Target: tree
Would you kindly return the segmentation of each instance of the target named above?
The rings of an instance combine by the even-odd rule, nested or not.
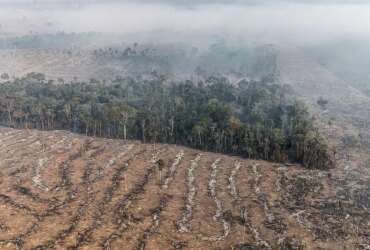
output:
[[[2,73],[0,77],[2,80],[9,80],[9,78],[10,78],[8,73]]]
[[[325,99],[322,97],[320,97],[317,102],[317,103],[324,111],[327,107],[327,105],[329,101]]]

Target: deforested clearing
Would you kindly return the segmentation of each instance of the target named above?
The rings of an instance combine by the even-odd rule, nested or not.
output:
[[[340,201],[336,196],[334,187],[330,185],[330,175],[325,172],[305,169],[298,165],[286,166],[263,161],[249,160],[213,153],[208,153],[169,144],[145,144],[138,142],[87,137],[63,131],[44,132],[35,130],[17,130],[9,128],[0,128],[0,155],[1,161],[0,188],[0,243],[1,249],[216,249],[315,249],[320,247],[326,249],[361,249],[367,242],[369,214],[364,199],[358,199],[347,202]],[[363,196],[366,191],[366,181],[346,189]]]

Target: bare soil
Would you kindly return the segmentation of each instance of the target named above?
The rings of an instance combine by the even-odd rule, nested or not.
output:
[[[355,194],[347,196],[348,202],[338,198],[336,184],[329,172],[309,171],[299,166],[290,166],[202,152],[174,145],[162,145],[142,144],[138,142],[85,137],[62,131],[45,132],[33,130],[17,130],[0,127],[0,249],[365,249],[369,244],[369,222],[368,189],[370,182],[342,187]],[[188,230],[181,230],[179,223],[185,215]]]

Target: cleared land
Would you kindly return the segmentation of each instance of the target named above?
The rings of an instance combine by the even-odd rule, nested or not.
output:
[[[238,249],[290,249],[289,245],[299,245],[307,249],[364,249],[369,242],[369,181],[343,187],[350,193],[356,193],[356,199],[350,196],[348,202],[338,199],[329,172],[308,171],[298,166],[284,166],[261,161],[255,161],[202,152],[172,145],[153,145],[115,140],[85,137],[62,131],[48,132],[0,128],[0,243],[1,249],[227,249],[233,248]]]
[[[348,200],[348,195],[354,197],[356,193],[352,193],[342,196],[346,192],[346,186],[355,186],[364,181],[368,183],[370,176],[370,98],[358,90],[350,86],[350,84],[344,81],[312,59],[307,56],[300,50],[291,48],[280,50],[277,59],[280,82],[291,85],[298,96],[304,99],[311,109],[311,113],[317,117],[317,122],[323,135],[327,137],[329,141],[336,149],[337,167],[332,171],[333,179],[338,190],[338,195],[343,201]],[[320,108],[317,102],[320,98],[324,98],[328,103],[326,108]],[[370,185],[367,184],[367,200],[370,204]]]
[[[82,80],[99,79],[112,80],[119,76],[124,76],[126,64],[118,60],[111,60],[98,58],[89,50],[83,51],[79,50],[59,49],[21,49],[5,50],[0,50],[0,72],[9,74],[12,77],[20,77],[32,72],[43,73],[49,79],[57,80],[62,79],[66,81],[70,81],[75,79]]]

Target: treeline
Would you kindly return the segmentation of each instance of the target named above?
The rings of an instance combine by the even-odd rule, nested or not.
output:
[[[314,127],[305,106],[298,102],[291,102],[285,96],[286,90],[282,86],[262,82],[242,81],[236,86],[231,85],[226,78],[210,78],[206,81],[196,84],[190,81],[171,84],[165,84],[159,79],[147,81],[137,81],[133,79],[121,79],[111,84],[107,85],[96,82],[63,84],[58,85],[51,82],[46,83],[41,76],[33,74],[26,78],[0,84],[0,122],[5,125],[19,128],[56,129],[65,129],[92,136],[128,139],[139,139],[145,142],[176,143],[204,150],[239,155],[244,157],[284,162],[289,161],[298,162],[309,168],[327,169],[334,165],[330,150]]]
[[[221,41],[216,41],[206,48],[199,48],[195,46],[181,44],[177,43],[159,44],[154,45],[150,44],[139,44],[137,43],[96,49],[93,52],[97,61],[113,60],[117,62],[125,63],[125,70],[130,76],[137,77],[141,77],[149,74],[154,71],[161,75],[171,76],[175,79],[195,79],[195,81],[204,80],[211,76],[229,76],[239,78],[247,77],[258,79],[270,77],[275,74],[276,66],[276,51],[270,46],[259,46]]]
[[[86,33],[69,33],[60,32],[53,34],[38,34],[38,33],[20,36],[12,37],[8,37],[0,38],[0,49],[49,49],[54,48],[64,49],[72,47],[82,46],[86,46],[90,40],[96,38],[97,34],[92,32]]]

